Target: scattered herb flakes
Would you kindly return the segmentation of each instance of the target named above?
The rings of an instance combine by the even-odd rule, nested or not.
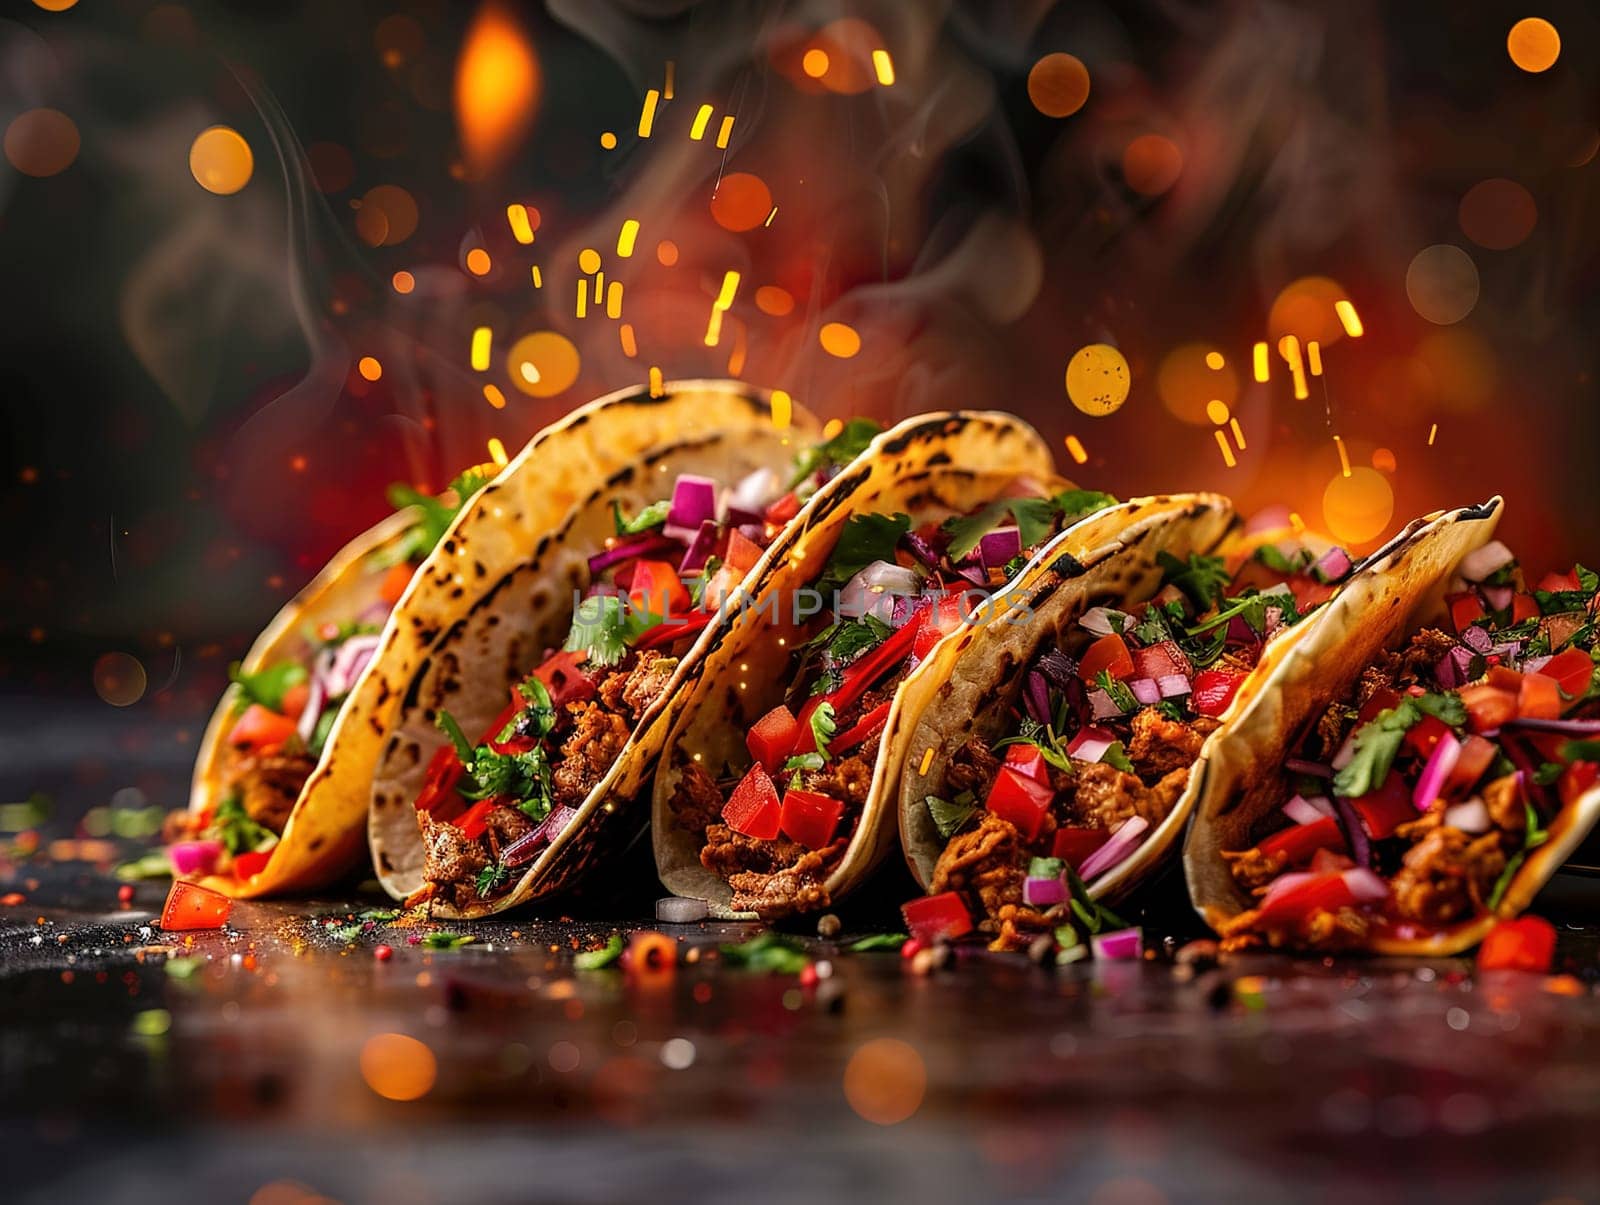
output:
[[[425,948],[436,950],[456,950],[474,942],[476,938],[472,935],[465,935],[446,932],[432,932],[423,936],[421,943]]]
[[[861,939],[846,947],[849,952],[858,953],[886,950],[899,950],[908,939],[908,935],[903,933],[885,933],[872,935]]]
[[[386,923],[396,920],[402,916],[404,910],[396,908],[391,909],[366,909],[357,914],[360,920],[377,923]]]
[[[798,974],[810,961],[805,947],[793,939],[769,932],[737,945],[724,945],[719,948],[722,956],[731,963],[753,971],[787,974]]]
[[[625,946],[624,938],[620,932],[613,933],[603,947],[582,952],[575,955],[573,960],[575,968],[579,970],[594,970],[606,968],[616,963],[620,958]]]
[[[173,871],[167,854],[163,851],[153,851],[131,861],[123,863],[117,866],[114,873],[119,880],[127,882],[172,877]]]

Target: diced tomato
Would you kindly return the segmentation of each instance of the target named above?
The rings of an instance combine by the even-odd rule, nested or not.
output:
[[[1340,872],[1332,872],[1316,876],[1283,891],[1262,905],[1258,914],[1260,923],[1277,927],[1290,927],[1305,921],[1314,911],[1323,910],[1332,911],[1357,903],[1356,898]]]
[[[588,653],[560,651],[554,654],[533,671],[533,676],[543,684],[550,695],[552,704],[558,711],[569,703],[585,701],[596,693],[596,683],[580,669]]]
[[[1512,620],[1514,624],[1521,623],[1529,619],[1537,619],[1541,614],[1536,600],[1531,594],[1519,593],[1514,595],[1512,607]]]
[[[1554,719],[1560,718],[1563,708],[1560,686],[1555,679],[1538,673],[1524,675],[1521,681],[1517,704],[1518,715],[1523,718]]]
[[[1036,781],[1048,783],[1049,777],[1047,766],[1042,752],[1036,745],[1022,742],[1007,747],[1004,758],[1005,765]]]
[[[1558,795],[1564,805],[1571,805],[1574,801],[1594,787],[1600,778],[1600,763],[1579,760],[1573,763],[1564,771],[1558,785]]]
[[[942,638],[957,629],[973,609],[958,591],[940,596],[931,605],[920,612],[916,624],[917,631],[913,643],[912,651],[919,661],[925,659]]]
[[[234,875],[241,880],[246,880],[262,872],[272,857],[273,849],[263,851],[244,853],[234,856],[231,865]]]
[[[984,804],[988,811],[1012,824],[1027,842],[1035,840],[1054,795],[1053,788],[1011,768],[1003,766],[997,774]]]
[[[1392,689],[1385,687],[1374,692],[1360,709],[1358,715],[1358,724],[1364,724],[1369,722],[1382,712],[1397,707],[1401,701],[1401,696]]]
[[[799,722],[787,706],[781,704],[767,713],[752,726],[746,737],[746,745],[751,755],[769,774],[775,772],[794,751],[800,734]]]
[[[1520,691],[1523,676],[1520,672],[1499,664],[1492,664],[1488,670],[1484,680],[1486,684],[1500,690],[1506,691],[1515,695]]]
[[[1320,848],[1313,854],[1309,868],[1312,874],[1321,874],[1342,871],[1356,866],[1354,860],[1329,848]]]
[[[1518,919],[1498,922],[1484,938],[1477,957],[1477,966],[1480,971],[1513,970],[1547,973],[1552,965],[1556,941],[1556,930],[1550,922],[1535,916],[1525,916]]]
[[[908,930],[914,939],[927,943],[959,937],[972,931],[973,925],[970,914],[960,896],[954,892],[916,898],[902,905],[901,911]]]
[[[260,704],[251,704],[245,709],[229,732],[228,740],[231,745],[257,750],[265,750],[279,747],[296,733],[297,723],[295,719],[268,709]]]
[[[439,748],[432,757],[425,772],[424,784],[415,802],[415,811],[433,813],[436,819],[442,819],[441,807],[451,802],[460,803],[456,793],[456,787],[464,773],[464,768],[453,746],[446,745]]]
[[[302,716],[309,699],[310,688],[308,683],[302,682],[286,689],[283,696],[281,710],[284,715],[298,722]]]
[[[810,849],[824,848],[832,842],[844,812],[844,803],[825,794],[792,788],[784,793],[781,805],[779,826],[782,832],[798,843]]]
[[[1052,856],[1064,860],[1076,871],[1088,857],[1105,844],[1111,835],[1108,830],[1068,826],[1060,826],[1055,832],[1052,845]]]
[[[403,562],[391,566],[386,572],[379,585],[379,597],[392,608],[398,602],[414,575],[415,566],[408,562]]]
[[[780,525],[786,523],[798,514],[801,505],[794,492],[789,492],[768,506],[763,515],[765,522],[776,525]]]
[[[474,840],[484,835],[487,828],[487,818],[497,804],[494,799],[486,799],[474,803],[461,815],[451,822],[462,832],[463,837]]]
[[[1453,628],[1458,634],[1463,632],[1475,622],[1484,618],[1486,613],[1483,601],[1475,590],[1449,595],[1446,600],[1450,612]]]
[[[1303,615],[1330,599],[1338,592],[1339,584],[1320,582],[1306,575],[1297,574],[1288,578],[1286,582],[1295,601],[1297,612]]]
[[[673,614],[667,621],[649,628],[634,643],[634,649],[641,650],[672,644],[696,636],[716,618],[715,614],[704,611],[691,611],[686,614],[681,612]]]
[[[1267,837],[1259,845],[1260,852],[1267,857],[1281,858],[1289,865],[1298,866],[1308,861],[1318,849],[1343,850],[1346,844],[1343,833],[1334,817],[1325,817],[1309,824],[1298,824]]]
[[[1399,773],[1392,770],[1383,783],[1376,789],[1361,797],[1350,801],[1372,840],[1381,840],[1391,835],[1398,826],[1418,817],[1418,813],[1412,801],[1412,793]]]
[[[1554,679],[1567,699],[1575,699],[1587,693],[1594,675],[1594,663],[1589,653],[1579,648],[1570,648],[1555,655],[1538,670],[1537,674]]]
[[[1132,651],[1134,677],[1156,679],[1171,675],[1190,676],[1193,667],[1174,641],[1162,641],[1154,645]]]
[[[641,560],[636,563],[628,594],[633,605],[653,615],[681,618],[690,610],[690,597],[674,566],[668,562],[655,560]]]
[[[1496,730],[1517,715],[1517,694],[1485,684],[1463,687],[1458,693],[1468,712],[1468,724],[1471,731],[1479,733]]]
[[[1193,677],[1190,704],[1197,714],[1215,717],[1220,716],[1228,710],[1245,678],[1245,674],[1226,670],[1209,669],[1201,671]]]
[[[1080,661],[1080,674],[1084,681],[1093,684],[1101,671],[1108,672],[1113,679],[1122,680],[1133,676],[1135,668],[1133,658],[1123,638],[1115,633],[1110,633],[1094,641],[1085,651]]]
[[[1469,788],[1478,781],[1489,768],[1495,758],[1496,748],[1493,743],[1481,736],[1469,735],[1462,740],[1458,758],[1447,780],[1446,787],[1447,792],[1457,788]]]
[[[754,567],[761,557],[763,548],[743,535],[737,529],[729,531],[725,563],[742,575]]]
[[[203,930],[221,928],[231,914],[233,901],[226,896],[183,880],[175,880],[170,890],[159,922],[162,929],[170,931]]]
[[[1575,569],[1564,574],[1547,573],[1536,586],[1538,590],[1550,593],[1573,592],[1581,590],[1581,583]]]
[[[780,833],[780,800],[772,780],[760,765],[753,765],[736,787],[722,811],[723,820],[735,831],[747,836],[763,840],[775,839]]]
[[[862,715],[855,725],[846,731],[835,736],[829,743],[830,754],[841,754],[864,743],[886,724],[893,700],[882,703]]]
[[[1425,715],[1421,720],[1407,731],[1404,738],[1406,744],[1416,751],[1421,757],[1426,758],[1431,754],[1441,737],[1452,734],[1452,729],[1440,719],[1431,715]]]

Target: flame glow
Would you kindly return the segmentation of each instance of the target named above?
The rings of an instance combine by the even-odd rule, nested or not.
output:
[[[541,73],[534,50],[509,12],[492,0],[480,9],[468,31],[457,66],[454,103],[467,164],[479,175],[495,170],[516,148],[532,123],[541,90]]]

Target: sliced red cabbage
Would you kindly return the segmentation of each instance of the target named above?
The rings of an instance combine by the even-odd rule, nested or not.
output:
[[[1290,772],[1322,778],[1332,778],[1332,769],[1325,764],[1297,758],[1287,758],[1284,765]]]
[[[588,558],[588,569],[591,577],[596,577],[613,566],[631,559],[670,551],[675,552],[681,547],[681,542],[652,532],[645,532],[620,541],[612,547]]]
[[[1037,670],[1029,670],[1025,677],[1023,691],[1025,707],[1030,717],[1040,724],[1049,726],[1052,718],[1049,704],[1048,687],[1045,677]]]
[[[371,660],[378,646],[380,636],[364,634],[349,637],[334,652],[334,658],[326,674],[325,687],[328,698],[336,698],[348,694],[354,686],[362,671]]]
[[[1346,839],[1351,858],[1361,867],[1370,867],[1372,863],[1371,841],[1360,817],[1349,800],[1335,793],[1330,797]]]
[[[303,743],[309,746],[314,737],[316,727],[327,698],[325,683],[326,662],[331,663],[331,658],[326,650],[318,658],[309,681],[307,701],[297,724],[297,732]]]
[[[965,580],[975,585],[983,586],[988,584],[988,577],[987,570],[972,557],[960,564],[953,567],[954,572]]]
[[[1065,689],[1071,681],[1079,681],[1077,663],[1063,651],[1053,647],[1039,658],[1036,667],[1052,684],[1061,689]]]
[[[1496,540],[1488,543],[1468,554],[1461,561],[1458,568],[1460,576],[1470,582],[1482,582],[1515,559],[1514,555],[1506,545]]]
[[[1143,835],[1150,826],[1148,820],[1141,816],[1135,815],[1126,820],[1101,847],[1088,857],[1080,867],[1080,875],[1085,883],[1120,864],[1137,848]]]
[[[900,537],[899,544],[917,560],[930,569],[938,569],[943,559],[941,552],[924,536],[914,531],[908,531]]]

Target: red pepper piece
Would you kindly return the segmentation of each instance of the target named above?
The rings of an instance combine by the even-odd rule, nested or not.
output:
[[[784,794],[780,811],[780,829],[787,836],[809,849],[822,849],[832,842],[844,812],[844,803],[825,794],[792,788]]]
[[[1019,743],[1007,747],[1004,758],[1005,765],[1036,781],[1049,784],[1049,775],[1042,751],[1036,746],[1028,743]]]
[[[408,562],[403,562],[391,566],[386,572],[379,585],[379,598],[392,608],[398,602],[411,580],[416,566]]]
[[[233,902],[230,898],[191,882],[176,880],[172,885],[159,922],[162,929],[172,931],[217,929],[223,926],[231,913]]]
[[[779,835],[781,807],[777,791],[770,777],[758,764],[751,767],[737,786],[722,810],[722,818],[734,831],[757,839],[768,840],[774,839]]]
[[[1113,632],[1097,639],[1085,651],[1080,661],[1080,675],[1086,683],[1094,684],[1100,672],[1105,671],[1114,679],[1121,680],[1134,676],[1135,668],[1133,658],[1123,638]]]
[[[800,732],[799,722],[787,706],[780,704],[757,721],[746,737],[747,749],[769,774],[775,772],[794,751]]]
[[[1223,715],[1232,703],[1247,675],[1224,670],[1208,669],[1197,673],[1192,681],[1192,691],[1190,704],[1197,714],[1215,717]]]
[[[1053,838],[1052,856],[1064,860],[1075,870],[1109,839],[1111,833],[1107,830],[1067,826],[1057,828]]]
[[[716,615],[703,611],[693,611],[686,613],[676,613],[667,620],[648,629],[634,642],[634,649],[641,650],[671,644],[698,634],[713,621]]]
[[[1556,942],[1556,931],[1551,923],[1537,916],[1525,916],[1514,920],[1498,922],[1486,936],[1478,953],[1477,966],[1480,971],[1513,970],[1547,973],[1551,968]]]
[[[273,849],[263,851],[244,853],[234,856],[231,863],[233,873],[239,880],[247,880],[262,872],[272,857]]]
[[[230,744],[241,747],[262,750],[278,747],[296,733],[297,724],[295,719],[254,703],[249,705],[234,724],[229,733],[228,740]]]
[[[863,714],[856,724],[849,729],[833,738],[829,743],[830,754],[835,755],[842,753],[866,742],[886,723],[892,706],[892,700],[883,703]]]
[[[841,713],[860,698],[872,684],[896,666],[910,654],[919,626],[909,623],[895,631],[880,645],[859,659],[845,670],[841,686],[825,698],[833,705],[836,714]]]
[[[426,768],[424,784],[415,803],[415,810],[422,812],[435,813],[449,800],[456,797],[456,787],[464,773],[464,768],[453,746],[447,745],[437,749]]]
[[[1026,842],[1035,840],[1054,795],[1053,788],[1004,765],[998,772],[984,804],[987,810],[1016,827]]]
[[[1446,600],[1455,632],[1460,633],[1477,621],[1485,618],[1486,612],[1483,601],[1475,590],[1447,596]]]
[[[1458,693],[1468,712],[1468,726],[1474,732],[1481,733],[1497,729],[1517,715],[1517,697],[1515,693],[1486,684],[1463,687]]]
[[[1417,818],[1418,813],[1412,801],[1412,792],[1398,772],[1391,770],[1383,783],[1376,789],[1361,797],[1351,801],[1370,837],[1378,841],[1390,836],[1399,825]]]
[[[901,909],[907,928],[913,939],[927,943],[959,937],[972,931],[973,925],[970,914],[959,895],[953,891],[907,901]]]
[[[497,804],[495,799],[484,799],[473,804],[464,813],[451,822],[469,839],[476,839],[483,836],[487,828],[487,817]]]
[[[652,615],[682,618],[690,609],[690,597],[674,566],[668,562],[655,560],[641,560],[636,563],[629,588],[629,597],[635,607]]]
[[[1537,671],[1538,675],[1554,679],[1568,700],[1583,696],[1589,688],[1594,675],[1594,664],[1589,654],[1582,649],[1570,648],[1555,655]]]
[[[1259,848],[1263,855],[1283,858],[1287,864],[1297,866],[1309,861],[1315,852],[1322,849],[1338,851],[1346,847],[1343,833],[1336,819],[1325,817],[1309,824],[1298,824],[1270,836],[1260,843]]]
[[[1304,921],[1316,910],[1335,911],[1339,908],[1355,904],[1357,900],[1340,872],[1330,872],[1310,879],[1284,891],[1261,906],[1259,913],[1259,923],[1279,928],[1292,927]]]

